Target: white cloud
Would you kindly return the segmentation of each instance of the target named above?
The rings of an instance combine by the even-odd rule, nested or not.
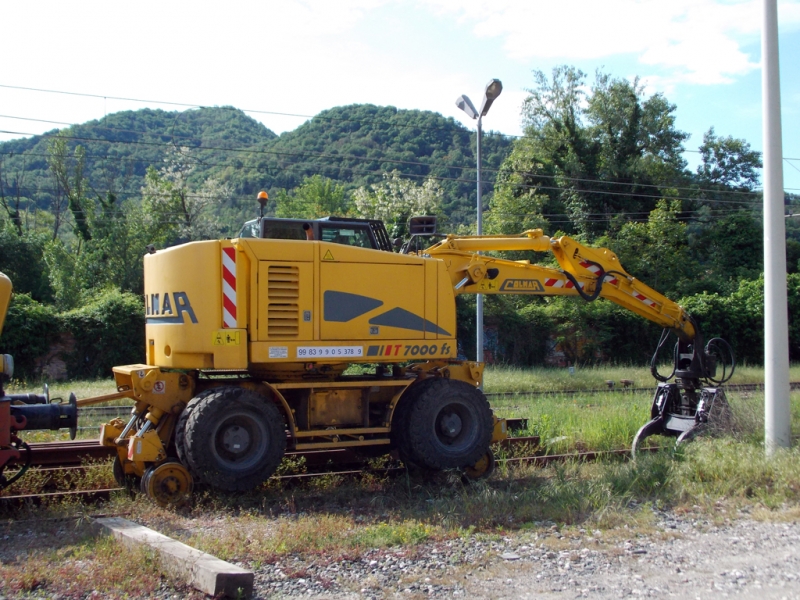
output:
[[[514,60],[523,61],[539,58],[572,60],[597,59],[624,54],[636,55],[642,64],[666,69],[678,80],[699,84],[725,83],[758,67],[758,63],[742,49],[744,45],[758,40],[761,24],[761,0],[731,1],[705,0],[563,0],[556,2],[533,0],[522,2],[511,0],[420,0],[440,14],[453,14],[460,24],[471,25],[477,36],[503,38],[506,54]],[[779,4],[780,27],[796,28],[800,23],[800,1],[787,0]]]

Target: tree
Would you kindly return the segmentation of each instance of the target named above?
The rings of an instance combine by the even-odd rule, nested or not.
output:
[[[19,234],[14,224],[0,222],[0,272],[4,273],[11,279],[15,293],[26,293],[31,295],[34,300],[41,302],[53,300],[48,278],[47,266],[43,258],[49,235],[42,233],[26,230]]]
[[[218,237],[221,233],[221,227],[214,217],[212,210],[230,197],[230,190],[226,185],[214,178],[205,179],[199,185],[192,183],[190,178],[195,168],[196,163],[192,158],[190,148],[180,147],[172,150],[164,160],[164,165],[158,170],[151,166],[148,169],[142,189],[142,203],[150,218],[154,217],[173,232],[173,241],[191,241]]]
[[[722,187],[748,191],[753,191],[759,184],[759,178],[758,171],[762,168],[761,153],[750,149],[750,144],[744,140],[731,137],[719,137],[715,135],[713,126],[703,135],[703,143],[699,148],[703,162],[697,169],[697,175],[700,185],[705,188],[710,187],[718,188]]]
[[[5,157],[0,156],[0,202],[19,236],[23,236],[23,227],[21,211],[21,207],[23,200],[22,192],[26,172],[24,159],[21,167],[17,171],[13,182],[9,182],[5,170]],[[7,194],[6,190],[10,190],[14,190],[13,194]]]
[[[444,191],[435,179],[428,178],[420,186],[408,179],[402,178],[396,170],[390,174],[385,172],[383,182],[369,186],[369,189],[362,187],[356,190],[353,195],[355,213],[361,217],[382,220],[386,225],[391,237],[402,237],[407,235],[407,222],[411,216],[434,215],[439,213]]]
[[[288,218],[316,218],[326,216],[346,216],[348,212],[344,187],[330,179],[317,175],[305,178],[301,185],[288,193],[284,190],[279,191],[276,200],[276,216]]]
[[[647,214],[666,191],[684,177],[685,163],[681,157],[682,144],[689,136],[675,128],[675,106],[659,93],[646,98],[640,80],[615,79],[598,71],[594,85],[587,92],[585,73],[573,67],[562,66],[554,69],[550,80],[540,71],[534,71],[535,86],[523,105],[523,118],[526,126],[524,138],[515,143],[511,156],[504,163],[499,174],[493,207],[512,206],[526,215],[537,214],[563,221],[566,216],[571,222],[563,227],[569,232],[573,227],[590,239],[605,232],[613,216],[632,213]],[[512,198],[522,198],[522,204],[512,202]]]
[[[647,222],[626,222],[611,239],[598,240],[598,244],[607,245],[618,253],[620,262],[626,271],[668,297],[674,297],[683,292],[687,275],[696,271],[696,266],[692,258],[688,242],[687,225],[677,220],[682,208],[680,201],[659,200],[656,208],[650,214]]]
[[[91,202],[85,198],[86,186],[87,182],[84,176],[85,158],[85,149],[79,145],[75,147],[72,157],[70,158],[66,140],[61,134],[48,141],[48,165],[53,178],[55,188],[53,196],[53,212],[56,217],[53,239],[57,238],[62,219],[63,207],[65,202],[72,214],[75,224],[75,231],[81,240],[86,241],[91,239],[89,221],[91,214]]]

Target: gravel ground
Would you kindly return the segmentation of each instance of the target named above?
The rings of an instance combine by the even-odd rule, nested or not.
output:
[[[748,513],[740,513],[736,519],[717,526],[705,516],[657,513],[655,523],[646,536],[622,529],[604,531],[561,530],[555,525],[544,524],[537,532],[520,532],[508,537],[492,539],[475,537],[402,549],[375,550],[356,560],[327,562],[320,560],[310,562],[293,557],[257,569],[255,582],[257,598],[423,598],[605,598],[643,597],[708,598],[713,596],[769,599],[800,598],[800,523],[789,513],[776,515],[777,521],[768,522],[753,520]]]

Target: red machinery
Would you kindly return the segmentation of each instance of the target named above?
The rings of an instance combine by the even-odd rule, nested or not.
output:
[[[47,386],[42,395],[34,394],[6,394],[3,385],[13,374],[13,357],[4,353],[0,358],[0,489],[7,487],[21,477],[30,466],[31,452],[27,444],[18,437],[17,433],[24,430],[39,430],[46,429],[55,430],[68,428],[74,440],[77,424],[77,405],[75,395],[70,394],[68,403],[51,403]],[[7,276],[0,272],[0,332],[1,332],[11,296],[12,286]],[[11,478],[6,478],[2,473],[11,460],[20,460],[23,451],[27,455],[22,467]]]

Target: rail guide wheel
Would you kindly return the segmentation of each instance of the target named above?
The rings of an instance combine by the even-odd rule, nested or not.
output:
[[[495,471],[496,462],[492,451],[488,450],[475,464],[464,469],[464,474],[468,480],[479,480],[488,478]]]
[[[125,468],[119,456],[115,456],[112,466],[112,470],[113,476],[118,485],[132,492],[141,487],[141,478],[132,473],[126,473]]]
[[[151,467],[146,470],[141,482],[141,491],[159,506],[173,506],[182,504],[190,499],[193,489],[193,479],[191,473],[178,461],[168,461],[156,466]]]

